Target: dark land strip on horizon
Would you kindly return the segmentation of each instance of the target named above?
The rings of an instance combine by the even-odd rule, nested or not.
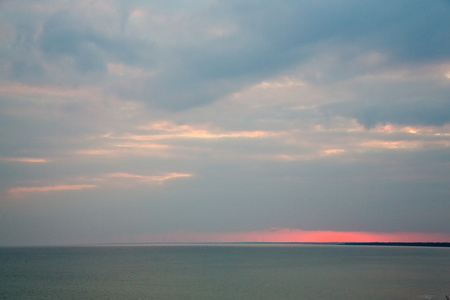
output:
[[[450,242],[365,242],[361,243],[357,242],[346,242],[344,243],[339,243],[337,244],[344,245],[357,245],[378,246],[407,246],[426,247],[450,247]]]

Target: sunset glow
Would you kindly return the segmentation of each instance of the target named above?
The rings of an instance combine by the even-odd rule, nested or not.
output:
[[[139,243],[168,243],[172,242],[177,243],[240,243],[244,242],[257,243],[332,243],[355,242],[363,243],[368,242],[435,242],[450,241],[450,234],[444,233],[396,232],[391,233],[379,232],[357,232],[329,231],[307,231],[296,229],[271,229],[273,230],[241,232],[187,232],[183,231],[160,234],[155,234],[131,236],[121,238],[116,242]]]

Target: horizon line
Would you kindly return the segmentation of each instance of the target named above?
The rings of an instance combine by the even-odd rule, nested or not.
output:
[[[450,242],[138,242],[134,243],[118,242],[107,243],[77,244],[34,245],[0,245],[0,248],[44,248],[67,247],[67,248],[74,247],[92,247],[115,246],[175,246],[203,245],[203,246],[226,245],[315,245],[358,246],[402,246],[415,247],[413,246],[422,247],[450,247]]]

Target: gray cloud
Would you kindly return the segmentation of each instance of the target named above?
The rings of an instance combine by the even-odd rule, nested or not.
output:
[[[185,7],[180,19],[172,25],[147,23],[148,27],[145,37],[134,36],[126,31],[132,9],[143,8],[148,12],[163,14],[165,18],[175,18],[173,14],[183,10],[183,6],[177,10],[152,3],[145,5],[141,3],[122,4],[114,7],[113,13],[103,13],[97,18],[78,9],[56,11],[45,19],[37,39],[26,38],[27,47],[33,49],[37,47],[62,71],[69,65],[53,60],[61,56],[72,58],[74,65],[72,80],[77,81],[77,76],[95,71],[106,76],[107,62],[115,62],[150,70],[157,70],[156,75],[148,78],[132,79],[128,84],[114,87],[119,95],[131,97],[171,110],[183,110],[212,102],[249,85],[276,75],[282,71],[306,62],[318,54],[333,51],[342,47],[352,47],[364,51],[377,51],[389,56],[388,64],[399,64],[411,61],[415,63],[447,60],[450,47],[450,42],[445,36],[449,6],[444,0],[427,3],[420,1],[380,2],[340,1],[332,3],[325,1],[276,2],[240,2],[229,1]],[[26,61],[18,57],[10,70],[17,76],[42,76],[44,70],[38,56],[32,56],[33,60]],[[37,35],[36,28],[43,16],[27,22],[29,26],[21,30],[27,36]],[[158,38],[162,34],[173,41],[168,45]],[[224,31],[216,36],[207,32],[215,29]],[[17,38],[16,43],[25,46],[24,39]],[[345,65],[335,67],[345,70]],[[341,76],[336,72],[336,80]]]
[[[448,39],[442,38],[443,30],[437,29],[445,26],[448,8],[445,2],[424,3],[419,1],[390,3],[382,3],[342,1],[337,3],[321,2],[276,3],[256,2],[237,3],[233,2],[219,3],[217,7],[211,8],[207,11],[236,29],[226,36],[211,40],[195,40],[189,45],[178,44],[170,53],[170,62],[163,59],[160,65],[162,72],[147,83],[149,88],[144,89],[147,101],[155,101],[160,106],[170,109],[183,109],[211,102],[245,86],[275,75],[284,70],[307,61],[319,53],[325,53],[336,50],[343,46],[357,48],[359,52],[370,51],[377,51],[387,55],[389,64],[401,64],[412,60],[416,63],[445,60],[450,46]],[[184,26],[191,24],[197,13],[186,18]],[[337,70],[333,78],[327,79],[333,81],[342,76]],[[335,68],[345,69],[346,60]],[[416,32],[420,32],[421,39],[417,39]],[[427,16],[433,16],[431,25]],[[207,24],[213,27],[214,23]]]
[[[446,86],[442,87],[441,83],[438,79],[437,83],[432,81],[383,83],[382,87],[378,84],[374,84],[373,87],[366,88],[364,92],[358,95],[359,99],[341,102],[324,106],[323,110],[332,113],[356,119],[367,128],[372,128],[378,124],[382,124],[391,123],[403,125],[417,125],[442,126],[450,121],[450,106],[449,95],[450,91]]]
[[[147,56],[143,57],[139,51],[139,41],[130,40],[121,35],[107,34],[93,28],[92,24],[86,24],[84,19],[79,17],[68,11],[63,11],[51,16],[45,23],[39,37],[40,47],[49,59],[59,55],[68,55],[74,58],[76,67],[82,73],[89,71],[101,71],[105,72],[107,61],[120,62],[133,65],[138,62],[145,65],[150,63],[150,59],[151,45],[145,44],[146,48]],[[108,23],[103,25],[108,27]]]

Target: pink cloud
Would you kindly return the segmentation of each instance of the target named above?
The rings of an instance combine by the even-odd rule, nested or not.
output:
[[[75,152],[78,154],[85,155],[107,155],[113,153],[113,151],[112,150],[102,149],[87,149],[83,150],[79,150]]]
[[[213,132],[209,130],[195,128],[189,125],[176,125],[169,122],[162,122],[160,123],[156,123],[146,126],[138,127],[141,129],[152,131],[159,131],[159,133],[148,135],[133,135],[125,136],[124,138],[140,141],[161,139],[184,138],[209,139],[226,138],[252,138],[275,135],[273,132],[261,131],[242,131],[220,132]]]
[[[270,134],[268,132],[260,131],[244,131],[234,132],[218,133],[214,133],[204,130],[192,130],[192,131],[169,134],[142,135],[131,135],[127,137],[131,139],[140,141],[161,139],[182,138],[210,139],[227,138],[253,138],[267,136]]]
[[[16,157],[0,157],[0,161],[17,162],[36,163],[44,163],[49,161],[47,159],[39,158],[34,158]]]
[[[101,98],[101,89],[87,88],[82,89],[78,88],[74,89],[70,88],[64,88],[48,86],[37,86],[22,84],[24,83],[5,81],[0,81],[0,93],[12,97],[33,96],[56,97],[79,98],[87,98],[91,99],[93,98],[97,99]]]
[[[9,193],[12,194],[30,193],[37,192],[61,191],[66,190],[77,190],[96,187],[96,185],[89,185],[83,184],[85,185],[60,185],[50,186],[28,187],[18,187],[9,189]]]
[[[193,174],[185,173],[166,173],[162,175],[147,176],[127,173],[112,173],[108,175],[109,177],[120,178],[128,178],[135,179],[146,182],[150,182],[152,181],[159,182],[163,182],[163,181],[175,178],[186,177],[191,177],[192,175]]]
[[[158,155],[162,155],[166,152],[161,151],[169,147],[168,145],[147,143],[143,142],[124,142],[122,143],[116,143],[106,147],[107,148],[89,149],[82,149],[74,151],[75,154],[82,155],[86,155],[107,156],[128,154],[130,152],[139,152],[145,154]]]
[[[168,147],[168,145],[160,144],[139,143],[133,142],[129,142],[127,143],[118,143],[114,145],[115,147],[132,148],[136,148],[155,149],[163,149]]]
[[[324,153],[327,154],[336,154],[345,152],[345,150],[343,149],[327,149],[329,150],[325,150]]]

